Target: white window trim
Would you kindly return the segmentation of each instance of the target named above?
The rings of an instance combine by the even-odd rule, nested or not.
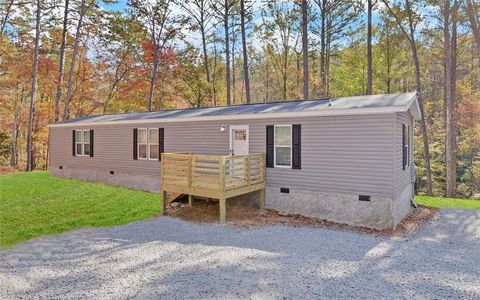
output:
[[[84,140],[84,132],[88,132],[89,135],[90,133],[90,129],[83,129],[79,130],[75,130],[75,156],[79,156],[90,157],[90,154],[85,154],[84,148],[85,150],[85,144],[86,144]],[[81,132],[81,141],[79,142],[77,142],[76,138],[77,132]],[[78,154],[77,151],[77,144],[80,144],[81,146],[81,154]],[[88,144],[90,145],[91,144],[91,140]]]
[[[158,148],[159,156],[161,155],[160,150],[160,145],[158,141],[155,143],[150,144],[150,130],[157,130],[158,134],[160,134],[160,132],[158,128],[138,128],[137,131],[138,131],[137,138],[137,159],[140,160],[146,160],[159,161],[159,158],[151,158],[150,155],[150,145],[158,145]],[[140,143],[140,130],[146,130],[146,143]],[[144,158],[140,157],[140,145],[145,145],[146,147],[146,157]]]
[[[148,160],[157,160],[158,162],[159,158],[158,157],[156,158],[152,158],[151,155],[150,146],[153,145],[157,145],[158,147],[158,151],[159,153],[160,148],[159,145],[160,147],[158,140],[158,136],[160,133],[158,128],[148,128],[147,133],[147,148],[148,146],[147,156]],[[155,143],[150,143],[150,131],[152,130],[156,130],[157,132],[157,142]],[[160,154],[160,153],[157,154],[161,155]]]
[[[137,138],[137,159],[140,160],[148,160],[149,155],[148,142],[148,128],[138,128],[137,131],[138,131]],[[141,130],[145,130],[146,134],[146,142],[144,143],[140,143],[140,132]],[[140,145],[142,145],[145,144],[146,148],[146,154],[145,158],[141,157],[140,156]]]
[[[291,124],[283,124],[278,125],[274,125],[274,167],[277,168],[292,168],[293,152],[292,146],[293,142],[293,129]],[[276,156],[276,147],[277,149],[276,140],[276,128],[279,127],[290,127],[290,129],[291,141],[289,146],[281,145],[277,146],[280,147],[285,147],[285,148],[289,147],[290,149],[290,165],[277,165]]]

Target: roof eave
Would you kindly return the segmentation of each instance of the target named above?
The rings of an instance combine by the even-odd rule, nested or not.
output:
[[[328,108],[324,110],[291,112],[243,114],[239,115],[202,116],[190,117],[164,118],[160,118],[128,120],[91,122],[85,121],[67,123],[53,124],[48,125],[49,128],[65,127],[79,127],[96,126],[109,125],[132,124],[141,124],[161,122],[164,123],[190,122],[199,121],[226,121],[233,118],[236,120],[261,119],[290,118],[311,117],[351,115],[361,115],[384,114],[408,111],[413,102],[407,106],[385,107],[363,108],[329,110]]]

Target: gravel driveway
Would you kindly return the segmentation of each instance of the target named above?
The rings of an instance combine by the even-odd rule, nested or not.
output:
[[[216,299],[237,298],[267,299],[344,298],[427,298],[480,298],[480,211],[444,210],[437,217],[417,232],[404,237],[376,237],[350,231],[274,226],[251,229],[239,229],[226,225],[189,223],[167,217],[163,217],[108,229],[92,229],[80,230],[57,236],[34,240],[0,252],[0,299],[19,298],[86,298],[109,299],[140,298],[212,298]]]

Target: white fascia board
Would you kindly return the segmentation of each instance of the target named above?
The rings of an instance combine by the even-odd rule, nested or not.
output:
[[[183,117],[167,118],[136,119],[134,120],[103,121],[91,122],[85,121],[68,123],[52,124],[46,126],[50,128],[65,127],[103,126],[108,125],[135,124],[162,123],[193,122],[202,121],[218,121],[260,119],[291,118],[314,117],[328,116],[361,115],[385,114],[408,111],[410,105],[406,106],[388,107],[363,108],[328,110],[307,111],[276,113],[262,113],[250,114],[230,115],[208,116]]]

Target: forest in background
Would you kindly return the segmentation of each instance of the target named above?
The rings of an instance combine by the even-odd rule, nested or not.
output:
[[[126,3],[94,0],[38,0],[32,1],[0,0],[0,166],[12,166],[28,170],[47,168],[48,157],[48,124],[66,119],[89,115],[195,107],[200,107],[358,95],[417,91],[425,121],[417,123],[415,138],[415,161],[417,169],[417,185],[419,193],[475,198],[480,198],[480,37],[479,0],[449,0],[443,1],[421,0],[349,0],[345,1],[323,0],[278,1],[258,0],[130,0]]]

